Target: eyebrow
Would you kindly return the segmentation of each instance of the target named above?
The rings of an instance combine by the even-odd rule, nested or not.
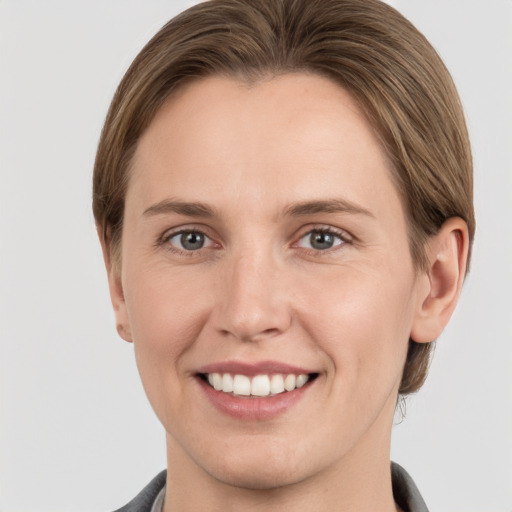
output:
[[[284,216],[301,216],[322,213],[344,213],[357,214],[374,217],[370,211],[358,205],[343,199],[329,199],[325,200],[317,200],[294,203],[284,209]],[[210,206],[204,203],[196,202],[188,202],[166,199],[155,204],[149,207],[143,212],[143,216],[148,216],[163,215],[173,213],[191,217],[210,218],[217,216],[216,211]]]
[[[173,213],[180,214],[186,216],[207,218],[214,217],[216,214],[214,210],[209,206],[203,203],[193,202],[187,202],[171,200],[163,200],[149,207],[143,212],[143,216],[152,216]]]
[[[368,210],[352,202],[342,199],[329,199],[327,200],[317,200],[295,203],[289,206],[285,210],[285,215],[294,216],[310,215],[320,213],[345,213],[365,215],[365,216],[374,217],[374,215]]]

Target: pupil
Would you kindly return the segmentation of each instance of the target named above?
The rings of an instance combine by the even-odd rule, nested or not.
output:
[[[328,233],[317,232],[312,234],[310,240],[312,247],[316,249],[328,249],[332,247],[334,242],[333,236]]]
[[[190,233],[185,233],[181,235],[181,243],[184,248],[190,250],[196,250],[202,248],[204,244],[204,237],[201,233],[188,232]]]

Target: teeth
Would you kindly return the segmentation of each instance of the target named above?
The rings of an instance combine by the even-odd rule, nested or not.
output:
[[[229,374],[224,374],[222,377],[222,391],[227,392],[232,392],[234,388],[233,381],[233,377]]]
[[[286,391],[292,391],[294,388],[295,390],[296,379],[295,375],[291,374],[289,375],[287,375],[284,381],[284,386]]]
[[[273,375],[270,381],[270,390],[272,394],[277,394],[281,393],[285,391],[284,384],[284,380],[282,375],[274,374],[276,375]]]
[[[251,387],[251,395],[256,396],[268,396],[270,393],[270,378],[266,375],[255,376],[252,380]]]
[[[305,385],[308,380],[308,376],[304,374],[301,374],[296,377],[296,382],[295,384],[297,388],[299,388]]]
[[[217,390],[221,390],[222,388],[222,378],[220,374],[218,373],[214,373],[213,376],[213,387]]]
[[[296,375],[292,374],[284,375],[279,374],[267,375],[258,375],[250,379],[248,376],[239,374],[233,376],[228,373],[223,374],[217,373],[212,373],[207,375],[207,379],[210,385],[216,390],[241,396],[255,396],[262,397],[279,394],[288,391],[292,391],[303,386],[308,382],[309,378],[308,374],[302,374]]]
[[[251,381],[247,376],[243,375],[235,375],[233,379],[233,393],[237,395],[248,396],[251,394]]]

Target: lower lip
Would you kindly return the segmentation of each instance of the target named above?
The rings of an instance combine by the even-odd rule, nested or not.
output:
[[[240,420],[261,421],[272,419],[284,413],[302,399],[315,381],[311,381],[307,383],[302,387],[294,390],[267,397],[241,397],[215,390],[200,378],[197,378],[202,389],[210,401],[220,412]]]

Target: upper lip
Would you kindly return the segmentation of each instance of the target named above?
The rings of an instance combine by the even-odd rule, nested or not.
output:
[[[296,366],[281,362],[269,360],[251,363],[233,360],[234,361],[225,361],[206,365],[198,369],[197,374],[222,373],[229,373],[234,375],[239,374],[249,376],[253,376],[265,374],[310,374],[315,372]]]

